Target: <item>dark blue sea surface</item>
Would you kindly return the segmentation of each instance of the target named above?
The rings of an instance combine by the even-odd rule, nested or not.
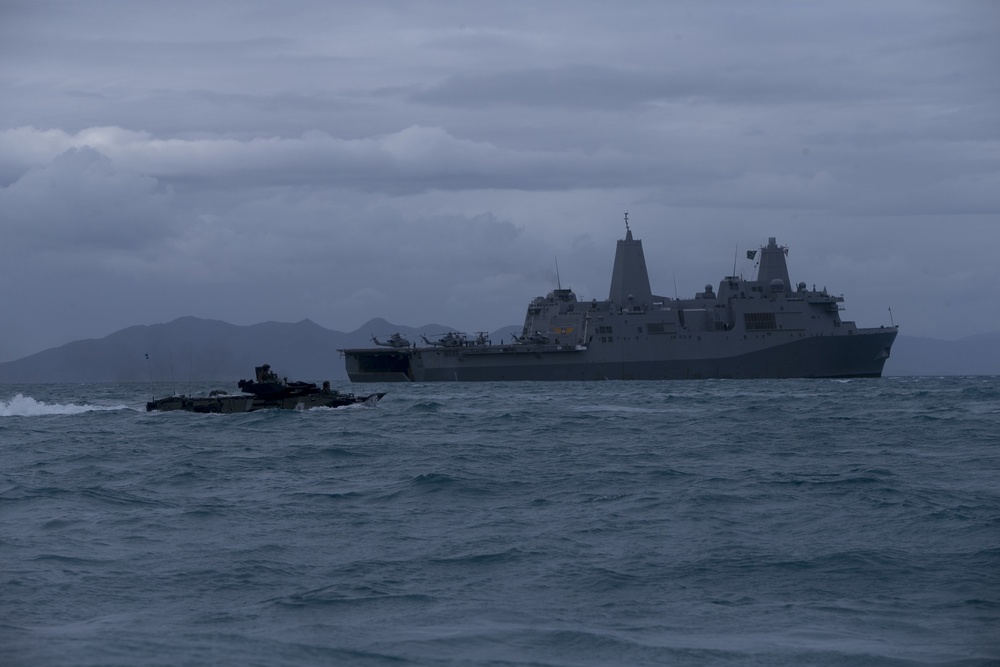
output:
[[[378,406],[222,415],[144,412],[144,401],[169,389],[137,385],[0,385],[0,665],[859,665],[983,665],[1000,663],[1000,377],[851,380],[446,384],[383,386],[390,393]]]

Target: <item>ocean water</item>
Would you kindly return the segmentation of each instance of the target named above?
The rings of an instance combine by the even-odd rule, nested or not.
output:
[[[224,415],[144,412],[144,400],[168,390],[139,385],[0,385],[0,665],[994,665],[1000,663],[1000,377],[833,380],[386,385],[389,394],[378,406]]]

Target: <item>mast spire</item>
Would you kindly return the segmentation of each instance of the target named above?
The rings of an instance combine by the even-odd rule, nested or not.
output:
[[[614,263],[609,300],[623,307],[639,306],[653,302],[642,246],[642,241],[634,239],[628,222],[628,215],[626,211],[625,218],[627,232],[625,239],[618,241]]]

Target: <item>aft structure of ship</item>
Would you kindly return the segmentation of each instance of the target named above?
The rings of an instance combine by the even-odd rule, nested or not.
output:
[[[716,291],[710,284],[693,298],[675,299],[652,294],[641,240],[634,239],[626,217],[626,237],[618,241],[608,300],[580,301],[572,290],[559,288],[533,300],[528,307],[521,336],[508,344],[493,344],[483,339],[460,339],[458,344],[388,348],[342,349],[348,374],[353,382],[657,380],[727,378],[839,378],[880,377],[899,327],[859,328],[853,321],[841,320],[843,297],[790,282],[786,260],[788,250],[771,237],[766,245],[747,255],[759,260],[756,278],[750,281],[734,275],[722,278]]]

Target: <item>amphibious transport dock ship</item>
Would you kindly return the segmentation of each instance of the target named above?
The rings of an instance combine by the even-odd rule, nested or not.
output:
[[[722,279],[716,292],[710,284],[692,299],[673,299],[652,294],[641,241],[633,238],[626,215],[626,237],[618,242],[608,300],[580,301],[571,290],[559,288],[529,303],[521,336],[509,344],[493,345],[482,336],[473,341],[457,333],[424,348],[401,340],[385,347],[341,350],[352,382],[655,380],[725,378],[835,378],[880,377],[899,327],[858,328],[854,322],[840,319],[843,297],[790,282],[786,262],[787,249],[771,238],[765,247],[746,253],[750,259],[760,258],[755,281],[731,275]]]

